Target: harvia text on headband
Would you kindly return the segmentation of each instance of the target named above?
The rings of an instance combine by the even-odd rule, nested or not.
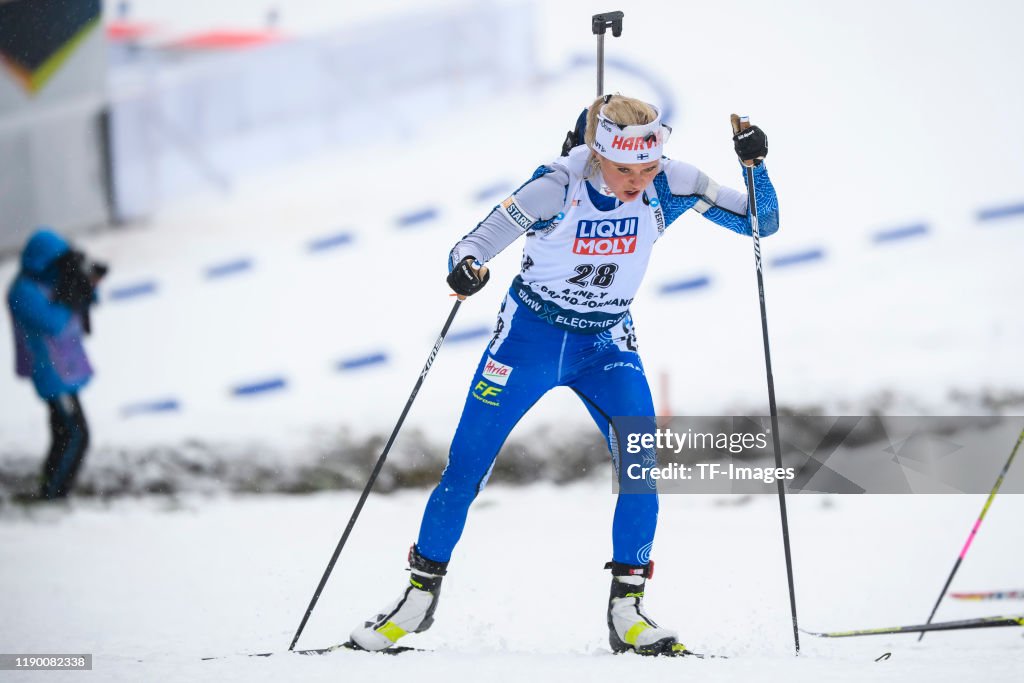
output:
[[[654,107],[656,115],[654,120],[646,124],[624,126],[613,121],[605,115],[603,105],[597,116],[597,128],[592,149],[603,157],[618,163],[641,163],[661,158],[664,144],[670,136],[671,128],[661,123],[661,111]]]

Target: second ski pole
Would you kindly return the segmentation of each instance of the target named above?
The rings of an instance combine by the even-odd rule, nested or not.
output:
[[[780,435],[768,332],[758,216],[753,166],[744,163],[744,168],[748,194],[748,203],[754,249],[762,328],[763,346],[765,359],[771,423],[776,468],[782,468]],[[779,477],[777,484],[784,552],[786,565],[795,652],[797,656],[800,652],[799,633],[792,559],[791,554],[787,507],[783,480]],[[749,122],[746,118],[733,114],[730,118],[734,136],[749,127]]]
[[[332,571],[380,472],[392,446],[419,391],[441,347],[462,302],[461,296],[454,304],[448,317],[431,351],[415,385],[388,440],[371,473],[345,529],[308,606],[288,649],[293,650],[313,611]]]

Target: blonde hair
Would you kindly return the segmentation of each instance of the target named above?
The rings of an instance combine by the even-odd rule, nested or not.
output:
[[[589,108],[587,116],[586,129],[584,136],[585,143],[591,149],[586,168],[588,176],[594,175],[599,167],[599,161],[596,154],[592,148],[596,135],[598,114],[603,109],[604,116],[615,123],[625,126],[646,124],[655,120],[657,114],[653,107],[647,103],[637,99],[616,94],[598,97]]]

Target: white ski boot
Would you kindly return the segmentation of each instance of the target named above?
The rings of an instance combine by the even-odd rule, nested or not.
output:
[[[400,597],[380,614],[353,631],[350,636],[351,641],[360,648],[372,651],[384,650],[392,646],[403,636],[427,630],[433,624],[433,617],[440,593],[442,579],[446,572],[448,563],[434,562],[419,555],[414,544],[409,553],[410,578],[409,584]]]
[[[632,651],[642,655],[662,655],[677,656],[691,653],[677,639],[677,634],[673,631],[659,627],[645,612],[643,604],[645,581],[653,576],[653,562],[640,566],[624,564],[612,561],[606,564],[604,568],[612,570],[612,579],[607,618],[610,646],[615,653]]]

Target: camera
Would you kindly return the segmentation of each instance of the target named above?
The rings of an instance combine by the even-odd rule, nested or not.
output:
[[[88,263],[88,270],[91,278],[97,282],[107,274],[109,270],[109,266],[101,262],[93,261]]]
[[[88,310],[95,301],[95,286],[109,271],[109,267],[104,263],[90,260],[83,252],[71,249],[56,260],[55,264],[57,277],[54,289],[54,301],[64,304],[82,314],[83,328],[86,333],[91,333],[91,323]]]

